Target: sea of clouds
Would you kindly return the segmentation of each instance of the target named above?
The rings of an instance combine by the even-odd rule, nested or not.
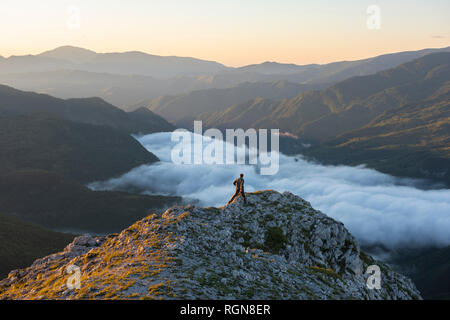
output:
[[[235,191],[232,182],[241,172],[245,174],[245,187],[247,192],[258,190],[273,189],[280,192],[289,191],[311,202],[312,206],[344,224],[355,237],[364,245],[381,244],[389,248],[414,247],[429,245],[450,245],[450,189],[430,190],[417,189],[412,181],[407,183],[396,178],[364,167],[334,166],[326,166],[306,161],[299,156],[294,157],[280,154],[278,174],[271,176],[263,176],[258,174],[254,166],[244,165],[176,165],[171,160],[171,152],[176,142],[171,142],[171,133],[156,133],[137,138],[143,146],[160,158],[161,162],[138,167],[120,177],[100,182],[91,183],[89,187],[94,190],[125,190],[150,194],[178,195],[190,199],[198,199],[203,206],[223,206]]]

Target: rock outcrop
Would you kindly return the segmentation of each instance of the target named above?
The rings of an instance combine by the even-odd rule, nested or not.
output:
[[[229,205],[219,208],[200,208],[193,206],[173,207],[161,215],[153,214],[137,222],[121,233],[97,238],[86,235],[75,239],[64,251],[38,260],[28,268],[11,272],[8,277],[0,282],[0,299],[108,299],[112,298],[159,299],[422,299],[411,280],[393,271],[386,265],[363,253],[354,238],[341,223],[312,208],[308,202],[288,192],[280,193],[268,190],[248,194],[248,205],[244,206],[240,197]],[[370,265],[377,265],[380,269],[381,289],[369,288],[366,281],[370,275],[366,271]],[[80,289],[67,287],[67,280],[75,275],[68,274],[71,265],[79,267]]]

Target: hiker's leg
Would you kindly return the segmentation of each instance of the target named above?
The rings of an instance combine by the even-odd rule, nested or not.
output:
[[[228,202],[228,204],[229,204],[234,201],[238,194],[234,194],[230,199]]]
[[[236,198],[239,193],[237,192],[235,192],[235,193],[230,199],[227,203],[228,204],[229,204]]]
[[[243,198],[245,203],[247,203],[247,198],[246,200],[245,192],[242,192],[241,195]]]

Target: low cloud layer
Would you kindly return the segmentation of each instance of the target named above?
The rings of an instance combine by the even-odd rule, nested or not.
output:
[[[275,176],[262,176],[257,174],[254,167],[241,165],[176,165],[171,162],[170,156],[173,145],[170,133],[157,133],[138,138],[143,145],[161,159],[160,163],[138,167],[121,177],[102,182],[95,182],[88,186],[95,190],[130,190],[150,194],[167,194],[199,199],[202,205],[213,206],[223,206],[234,192],[232,181],[241,172],[245,173],[246,191],[273,189],[279,191],[289,191],[302,197],[311,203],[313,207],[342,222],[361,243],[366,245],[381,244],[391,248],[398,247],[415,247],[425,245],[450,245],[450,190],[420,190],[411,185],[400,185],[398,179],[367,168],[342,166],[325,166],[306,161],[299,157],[280,155],[280,169]]]

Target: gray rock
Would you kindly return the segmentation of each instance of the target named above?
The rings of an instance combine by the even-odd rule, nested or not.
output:
[[[192,206],[181,206],[170,208],[161,215],[152,215],[136,223],[118,235],[103,237],[79,236],[61,252],[35,261],[31,267],[11,272],[6,280],[0,281],[0,299],[24,298],[29,299],[56,297],[62,299],[87,298],[103,298],[95,293],[112,286],[102,278],[98,279],[96,275],[108,269],[110,274],[118,274],[117,281],[124,284],[114,286],[122,289],[114,292],[113,297],[121,298],[140,297],[190,299],[422,299],[411,280],[392,270],[386,265],[364,254],[354,238],[341,223],[312,208],[309,203],[289,192],[280,193],[271,190],[247,194],[249,206],[244,206],[240,198],[222,208],[200,208]],[[58,276],[65,276],[65,270],[69,264],[77,264],[82,270],[89,285],[81,297],[63,286],[44,290],[45,281],[36,281],[38,276],[43,279]],[[369,289],[366,283],[369,275],[365,273],[369,265],[379,265],[381,272],[381,289]],[[129,270],[145,270],[156,255],[169,258],[173,263],[165,262],[147,274],[134,274]],[[26,284],[19,297],[14,287],[18,282]],[[163,283],[161,290],[153,297],[150,289]]]

